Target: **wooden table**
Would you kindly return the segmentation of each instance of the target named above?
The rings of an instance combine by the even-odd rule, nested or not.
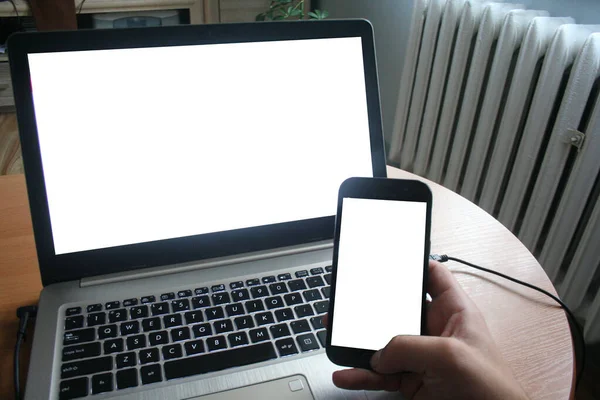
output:
[[[543,295],[488,274],[452,263],[447,263],[461,284],[481,309],[502,352],[531,399],[566,399],[573,396],[574,358],[570,332],[564,312]],[[394,168],[388,167],[388,177],[421,179],[429,184],[433,194],[432,253],[447,254],[493,269],[534,284],[556,294],[553,286],[536,260],[517,238],[483,210],[456,194],[438,185]],[[41,286],[38,270],[24,179],[22,175],[0,176],[0,398],[12,398],[13,385],[12,358],[17,327],[15,311],[18,306],[36,303]]]

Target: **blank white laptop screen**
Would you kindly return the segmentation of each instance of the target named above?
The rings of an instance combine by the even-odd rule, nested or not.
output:
[[[56,255],[76,252],[334,215],[339,185],[350,176],[373,176],[361,38],[341,38],[29,54],[29,61],[36,119]]]

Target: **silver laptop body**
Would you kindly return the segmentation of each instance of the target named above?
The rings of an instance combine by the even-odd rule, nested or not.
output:
[[[386,394],[343,391],[332,386],[331,373],[337,369],[325,356],[320,320],[326,311],[337,190],[342,181],[351,176],[386,176],[372,29],[366,20],[309,22],[238,24],[23,34],[10,38],[9,52],[34,231],[43,284],[26,387],[26,399],[104,398],[135,399],[226,399],[259,398],[288,399],[375,398]]]

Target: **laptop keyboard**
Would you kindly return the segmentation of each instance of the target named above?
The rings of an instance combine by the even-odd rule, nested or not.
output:
[[[291,356],[324,348],[326,335],[321,317],[328,311],[331,276],[331,266],[287,273],[179,291],[71,308],[66,308],[59,399],[69,399],[145,385]]]

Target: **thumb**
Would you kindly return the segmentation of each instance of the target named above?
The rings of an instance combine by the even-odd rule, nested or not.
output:
[[[458,350],[459,342],[455,339],[430,336],[396,336],[381,350],[377,351],[371,358],[371,366],[375,372],[386,374],[393,374],[403,372],[423,373],[432,367],[439,366],[453,359]]]

